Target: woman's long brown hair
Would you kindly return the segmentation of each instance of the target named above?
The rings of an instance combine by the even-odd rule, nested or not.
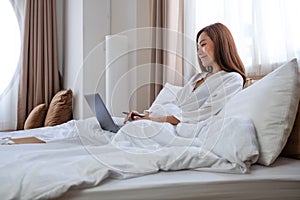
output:
[[[214,53],[217,64],[225,71],[230,72],[236,72],[240,74],[243,78],[244,80],[244,85],[246,81],[246,75],[244,65],[239,56],[237,50],[233,37],[229,29],[224,25],[220,23],[216,23],[205,27],[198,32],[196,40],[196,41],[198,45],[198,40],[201,33],[205,32],[209,38],[213,41],[214,45]]]

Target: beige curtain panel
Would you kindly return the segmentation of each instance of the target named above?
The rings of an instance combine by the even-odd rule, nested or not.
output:
[[[31,110],[39,104],[44,103],[48,105],[52,98],[60,89],[60,79],[58,63],[57,31],[56,26],[56,0],[25,0],[25,14],[24,21],[22,58],[21,63],[19,88],[18,103],[18,117],[17,128],[18,130],[23,129],[24,123]]]
[[[150,10],[151,16],[151,26],[157,28],[152,34],[152,44],[155,48],[151,49],[151,61],[152,65],[151,72],[151,79],[153,84],[151,84],[150,95],[151,100],[154,100],[164,84],[168,82],[169,83],[177,85],[183,85],[184,80],[183,75],[183,9],[184,4],[183,0],[151,0]]]

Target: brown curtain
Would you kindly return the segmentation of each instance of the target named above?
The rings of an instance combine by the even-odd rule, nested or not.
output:
[[[182,85],[184,81],[183,76],[183,10],[184,0],[151,0],[150,8],[150,12],[151,26],[154,27],[154,31],[152,33],[152,47],[154,47],[151,51],[151,61],[152,65],[151,72],[151,80],[153,84],[151,85],[150,94],[151,102],[153,101],[162,87],[166,82],[177,85]]]
[[[25,11],[23,37],[22,59],[21,63],[18,102],[18,117],[17,128],[18,130],[23,129],[24,123],[31,110],[38,104],[43,103],[49,104],[52,98],[60,89],[60,79],[58,63],[58,50],[57,39],[56,16],[56,0],[25,0]]]

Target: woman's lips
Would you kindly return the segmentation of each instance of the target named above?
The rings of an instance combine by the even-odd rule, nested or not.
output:
[[[201,56],[200,59],[201,60],[205,59],[207,56]]]

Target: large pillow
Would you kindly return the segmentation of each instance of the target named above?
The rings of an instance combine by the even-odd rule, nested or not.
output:
[[[176,86],[169,83],[166,83],[163,88],[159,93],[152,104],[148,110],[149,111],[151,112],[151,117],[156,117],[170,115],[174,115],[179,113],[180,111],[179,107],[174,104],[173,102],[176,101],[177,95],[177,94],[182,87],[180,86]]]
[[[24,127],[25,130],[28,129],[43,127],[45,118],[47,111],[47,105],[45,104],[39,104],[31,111],[27,118],[25,122]]]
[[[166,83],[162,89],[157,96],[152,104],[152,106],[156,104],[165,104],[171,102],[172,102],[176,99],[177,95],[177,94],[182,87],[180,86],[176,86],[169,83]]]
[[[280,156],[292,158],[296,159],[300,159],[300,103],[299,101],[298,107],[298,111],[296,117],[291,134],[290,135],[285,146],[280,155]],[[247,81],[245,85],[245,88],[253,84],[262,77],[255,77],[254,79],[250,78],[247,78]]]
[[[63,90],[58,92],[52,99],[49,106],[47,114],[45,119],[44,126],[53,126],[61,124],[66,122],[70,120],[72,116],[72,90],[68,89],[70,90]]]
[[[257,133],[260,150],[260,154],[258,162],[259,163],[267,166],[273,163],[284,147],[291,132],[297,111],[299,99],[299,77],[297,60],[293,59],[259,80],[254,84],[248,87],[230,99],[220,114],[228,117],[233,116],[249,117],[253,120]]]

